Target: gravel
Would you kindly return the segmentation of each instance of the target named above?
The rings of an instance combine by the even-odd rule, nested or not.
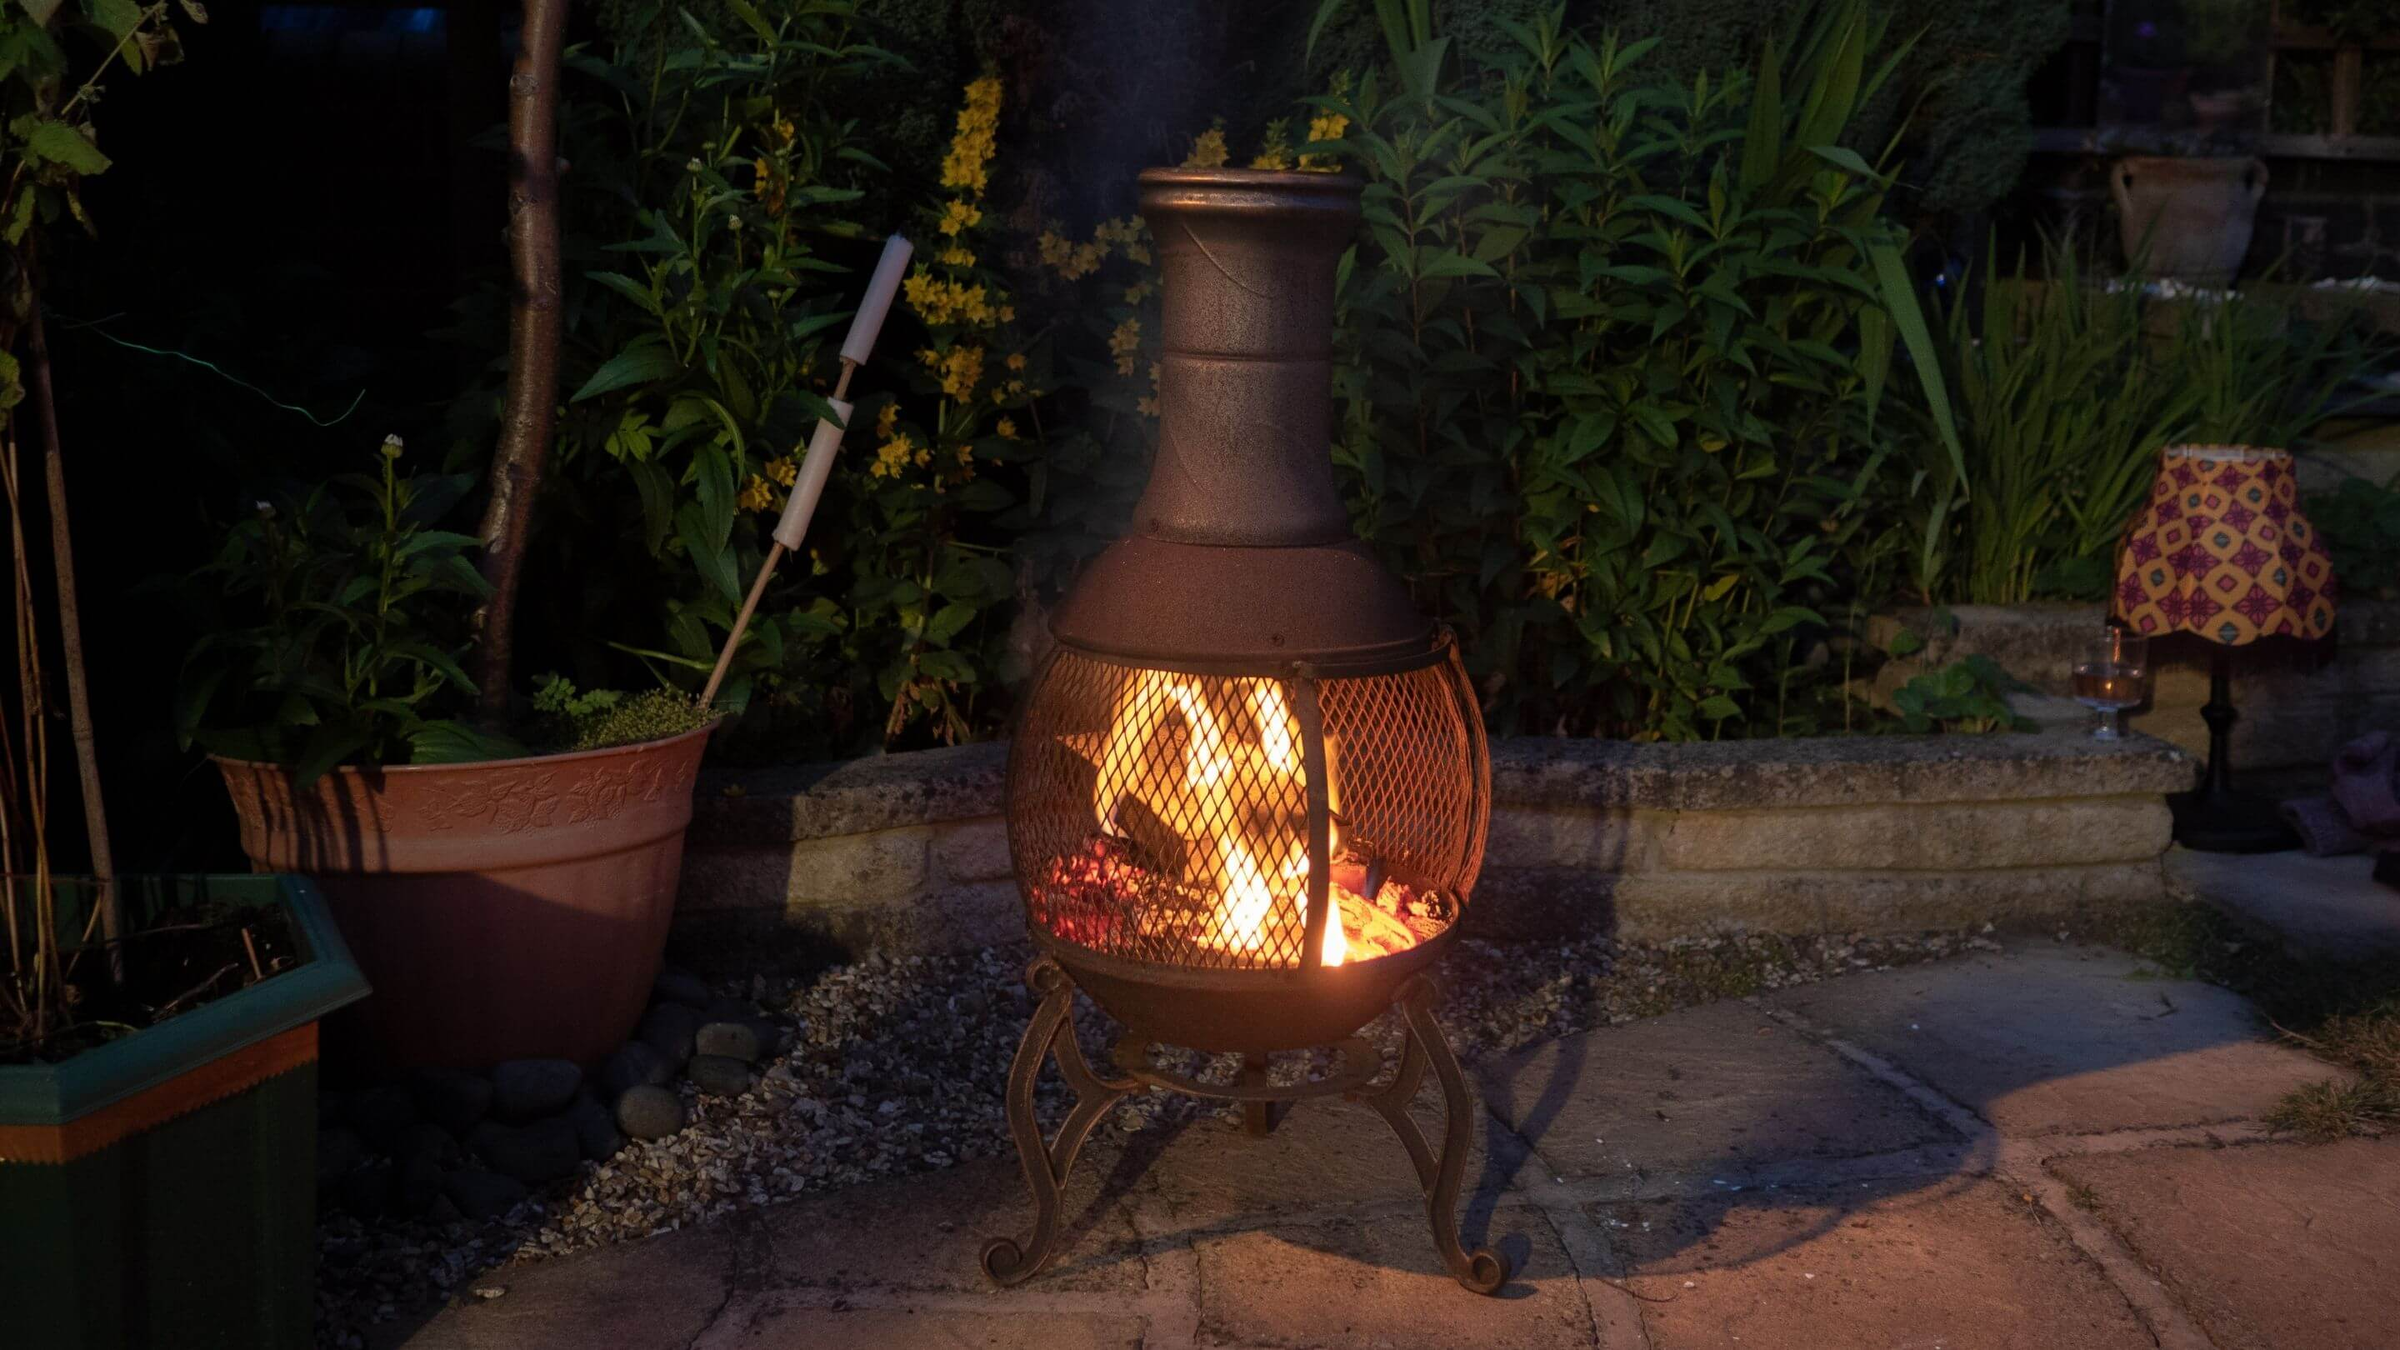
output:
[[[1030,950],[1019,944],[954,957],[872,957],[802,978],[710,991],[719,1017],[734,1000],[795,1019],[797,1029],[740,1096],[704,1096],[691,1082],[633,1088],[655,1119],[680,1107],[686,1127],[657,1139],[636,1138],[606,1163],[579,1162],[572,1179],[529,1194],[493,1173],[457,1173],[422,1218],[325,1212],[320,1221],[319,1344],[360,1347],[366,1326],[470,1292],[470,1282],[511,1260],[532,1260],[635,1239],[787,1198],[1011,1152],[1001,1102],[1008,1065],[1034,1004],[1021,979]],[[1713,937],[1639,946],[1594,939],[1542,944],[1459,943],[1440,968],[1445,993],[1437,1013],[1461,1058],[1469,1062],[1575,1031],[1851,973],[1997,948],[1990,936],[1946,932],[1904,937]],[[1102,1128],[1133,1131],[1226,1109],[1155,1091],[1130,1098]],[[644,1038],[687,1054],[698,1023],[696,990],[677,988],[682,1003]],[[1093,1063],[1104,1066],[1114,1027],[1086,1000],[1078,999],[1077,1031]],[[1064,1111],[1066,1091],[1047,1068],[1036,1098],[1047,1127]],[[1239,1057],[1183,1055],[1176,1070],[1229,1077]],[[1387,1015],[1365,1033],[1389,1049],[1399,1042],[1397,1019]],[[1290,1055],[1274,1066],[1285,1081],[1316,1066]],[[620,1100],[615,1121],[638,1137]]]

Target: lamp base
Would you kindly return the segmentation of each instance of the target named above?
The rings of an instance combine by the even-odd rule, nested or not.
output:
[[[2225,789],[2213,791],[2205,789],[2171,795],[2167,798],[2173,817],[2173,839],[2184,846],[2197,851],[2243,854],[2283,851],[2299,847],[2298,833],[2283,820],[2272,801],[2247,793]]]

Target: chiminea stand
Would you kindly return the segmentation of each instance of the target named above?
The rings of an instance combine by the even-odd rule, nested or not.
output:
[[[1375,1083],[1388,1061],[1365,1037],[1352,1036],[1331,1047],[1340,1057],[1341,1071],[1321,1081],[1282,1086],[1268,1082],[1264,1053],[1245,1054],[1241,1078],[1234,1084],[1212,1084],[1160,1071],[1148,1062],[1149,1039],[1131,1030],[1117,1041],[1111,1057],[1121,1077],[1102,1077],[1087,1061],[1075,1036],[1072,1015],[1076,985],[1056,960],[1044,955],[1031,962],[1024,978],[1041,1000],[1009,1068],[1006,1116],[1036,1208],[1034,1230],[1026,1243],[1002,1236],[985,1244],[979,1260],[986,1275],[1002,1286],[1016,1285],[1040,1271],[1056,1252],[1063,1185],[1084,1142],[1110,1109],[1130,1094],[1156,1088],[1204,1100],[1242,1103],[1248,1132],[1264,1136],[1293,1102],[1336,1095],[1369,1104],[1397,1134],[1418,1176],[1435,1245],[1451,1275],[1472,1293],[1492,1294],[1507,1282],[1510,1263],[1488,1248],[1464,1251],[1457,1235],[1456,1210],[1473,1131],[1473,1105],[1461,1070],[1431,1012],[1435,988],[1430,974],[1414,974],[1394,996],[1407,1028],[1397,1070],[1381,1086]],[[1055,1058],[1076,1100],[1053,1140],[1044,1142],[1034,1108],[1034,1087],[1046,1055]],[[1409,1110],[1429,1065],[1442,1085],[1446,1112],[1442,1146],[1438,1158]]]

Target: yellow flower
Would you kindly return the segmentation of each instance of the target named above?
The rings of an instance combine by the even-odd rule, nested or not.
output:
[[[891,437],[894,430],[899,412],[899,403],[895,400],[885,403],[878,415],[876,429],[878,435],[887,439]]]
[[[1015,321],[1016,315],[1013,305],[1001,305],[996,313],[1000,323],[1011,323]]]
[[[1189,154],[1182,166],[1188,168],[1211,168],[1223,166],[1228,160],[1228,150],[1221,123],[1212,126],[1197,137]]]
[[[1131,375],[1136,368],[1141,332],[1138,318],[1128,317],[1118,325],[1109,338],[1109,348],[1116,361],[1116,367],[1119,375]]]
[[[1124,301],[1129,304],[1138,304],[1147,297],[1151,290],[1151,283],[1145,280],[1128,287],[1124,293]]]
[[[921,269],[909,276],[903,284],[903,293],[909,305],[919,313],[929,325],[963,322],[975,325],[989,325],[995,314],[985,286],[942,280]]]
[[[1012,418],[1002,417],[996,424],[996,432],[1002,439],[1013,440],[1018,438],[1017,428]]]
[[[1005,366],[1012,371],[1022,371],[1026,366],[1026,356],[1022,353],[1012,353],[1005,358]]]
[[[792,485],[797,475],[797,465],[790,456],[780,456],[766,460],[762,467],[766,476],[775,482],[787,487]]]
[[[875,462],[869,467],[871,476],[881,478],[896,478],[911,461],[915,450],[914,444],[906,433],[889,436],[877,449]]]
[[[918,357],[940,380],[943,393],[951,399],[963,402],[970,400],[982,377],[983,348],[959,344],[944,352],[928,349],[919,351]]]
[[[1281,119],[1268,124],[1259,154],[1250,163],[1252,169],[1283,170],[1292,166],[1288,124]]]
[[[943,250],[936,259],[944,265],[973,268],[977,260],[975,254],[962,246],[952,245]]]
[[[764,511],[773,504],[774,493],[766,480],[756,474],[752,474],[738,495],[737,504],[741,509],[749,511]]]
[[[1157,398],[1144,396],[1137,399],[1137,411],[1140,415],[1154,417],[1158,415],[1159,409]]]
[[[993,154],[1002,91],[998,77],[986,75],[970,83],[965,89],[965,100],[957,119],[955,134],[943,165],[942,185],[963,191],[971,196],[983,193],[987,182],[987,166]]]
[[[1346,130],[1349,121],[1345,116],[1331,113],[1322,113],[1313,118],[1309,126],[1308,139],[1313,142],[1341,140]],[[1302,154],[1299,159],[1299,168],[1331,171],[1339,168],[1334,156],[1330,155]]]
[[[773,131],[783,144],[789,145],[796,139],[796,127],[792,120],[787,117],[779,117],[770,125]]]
[[[956,235],[979,224],[983,214],[980,209],[963,200],[953,199],[946,203],[937,227],[943,235]]]

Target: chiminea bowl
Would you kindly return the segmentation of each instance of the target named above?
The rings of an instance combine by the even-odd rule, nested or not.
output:
[[[1131,1030],[1157,1042],[1207,1051],[1263,1052],[1329,1044],[1367,1024],[1453,941],[1481,861],[1489,807],[1489,763],[1476,700],[1450,637],[1416,611],[1405,589],[1353,535],[1330,469],[1334,264],[1358,224],[1360,183],[1338,175],[1213,169],[1144,172],[1139,195],[1162,269],[1161,419],[1153,474],[1126,537],[1091,562],[1051,619],[1056,645],[1033,685],[1012,746],[1006,796],[1010,849],[1033,937],[1085,992]]]

